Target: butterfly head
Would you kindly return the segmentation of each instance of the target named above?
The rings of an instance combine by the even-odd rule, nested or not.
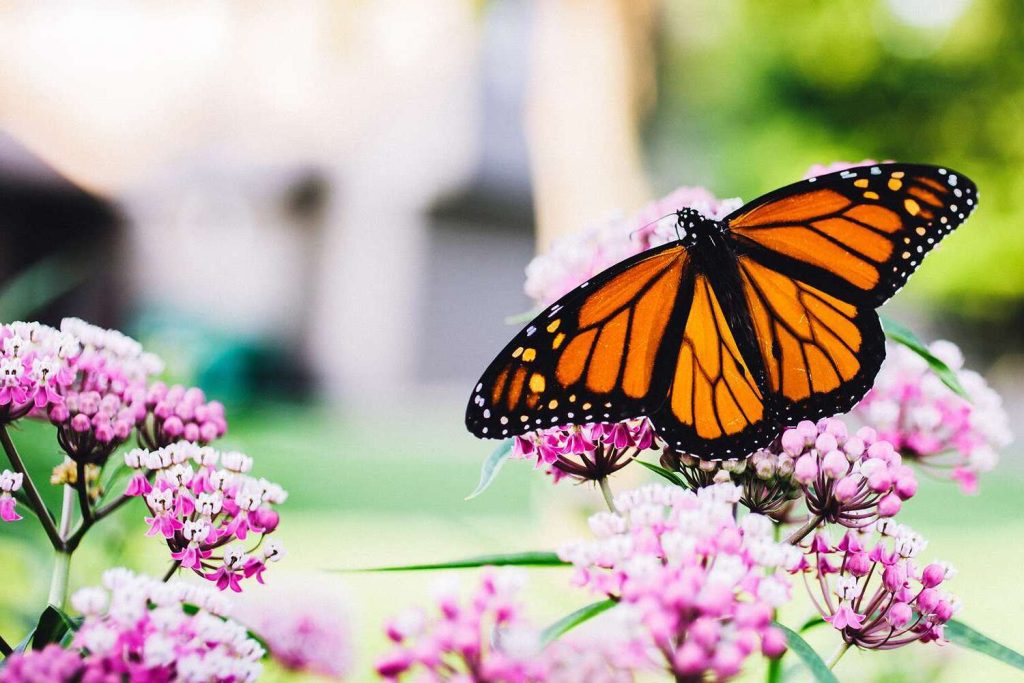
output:
[[[686,207],[675,211],[677,233],[681,241],[688,247],[694,246],[698,241],[715,238],[723,233],[723,225],[719,222],[705,216],[693,208]]]

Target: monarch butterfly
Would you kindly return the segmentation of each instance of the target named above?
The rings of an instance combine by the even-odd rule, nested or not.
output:
[[[964,221],[977,204],[976,187],[968,178],[949,169],[923,165],[885,163],[831,173],[786,186],[754,200],[717,222],[688,207],[675,212],[678,239],[628,258],[572,290],[532,320],[491,363],[474,389],[466,414],[467,429],[481,438],[503,438],[546,427],[648,417],[662,440],[671,448],[709,459],[739,458],[767,444],[789,423],[849,411],[869,389],[885,356],[884,337],[875,309],[901,288],[929,250]]]

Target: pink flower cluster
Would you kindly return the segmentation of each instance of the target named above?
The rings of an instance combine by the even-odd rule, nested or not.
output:
[[[709,190],[698,187],[681,187],[665,197],[653,202],[627,218],[615,219],[571,233],[556,241],[546,253],[537,256],[527,265],[525,289],[527,295],[542,307],[550,304],[583,282],[624,259],[656,246],[677,239],[674,213],[679,209],[688,207],[696,209],[707,217],[721,219],[742,205],[739,199],[718,200]]]
[[[575,581],[597,593],[618,598],[622,605],[634,611],[646,634],[647,642],[660,657],[660,666],[680,681],[725,680],[738,674],[746,660],[757,652],[774,659],[785,651],[785,635],[772,625],[772,609],[789,600],[790,586],[783,570],[798,567],[802,555],[797,548],[772,541],[773,521],[759,514],[749,514],[737,523],[732,512],[742,492],[733,484],[721,483],[694,492],[671,486],[651,485],[618,495],[614,501],[619,513],[600,513],[589,520],[597,540],[575,542],[560,549],[559,556],[576,566]]]
[[[528,621],[519,595],[525,583],[525,572],[511,568],[487,568],[472,593],[463,598],[458,582],[442,582],[437,585],[435,610],[410,609],[387,623],[385,631],[394,648],[377,662],[376,672],[387,681],[418,680],[488,683],[630,683],[633,679],[633,668],[640,660],[640,654],[632,651],[617,632],[614,638],[562,638],[544,647],[540,632]]]
[[[802,486],[806,504],[810,512],[828,522],[855,528],[867,526],[878,519],[892,517],[900,511],[903,502],[916,494],[917,481],[912,469],[902,464],[902,458],[890,442],[878,438],[873,428],[865,427],[850,435],[844,422],[837,418],[823,418],[816,424],[805,420],[782,434],[781,443],[783,450],[795,459],[793,478]]]
[[[545,667],[539,659],[540,645],[538,635],[525,620],[518,596],[525,581],[525,573],[506,568],[500,571],[487,571],[473,593],[466,600],[460,599],[458,583],[444,583],[436,588],[436,611],[432,614],[414,609],[399,615],[386,626],[386,634],[395,646],[376,664],[377,673],[386,680],[421,679],[444,681],[472,680],[481,683],[522,683],[545,681]]]
[[[217,401],[208,401],[200,388],[186,388],[180,385],[168,386],[162,382],[156,382],[148,388],[145,398],[145,412],[138,422],[140,441],[146,448],[157,449],[179,440],[207,444],[223,436],[227,429],[223,405]]]
[[[778,447],[777,441],[768,448],[761,449],[742,459],[715,461],[704,460],[692,455],[667,450],[662,453],[660,461],[662,467],[678,474],[688,487],[698,489],[717,483],[733,483],[741,487],[743,493],[739,502],[752,512],[769,515],[778,513],[786,506],[802,494],[801,487],[793,480],[794,458]]]
[[[335,581],[328,585],[316,585],[312,576],[303,576],[301,582],[263,587],[257,592],[247,593],[236,600],[233,615],[240,622],[247,626],[262,639],[273,658],[288,670],[307,672],[335,679],[342,679],[350,672],[354,653],[348,601],[337,594]]]
[[[998,460],[998,450],[1009,444],[1012,439],[1007,416],[999,397],[978,373],[965,369],[963,355],[955,345],[946,341],[935,341],[928,349],[953,370],[970,398],[966,400],[946,386],[919,355],[901,346],[891,346],[873,388],[855,410],[858,415],[877,430],[880,437],[892,442],[902,454],[934,472],[952,476],[965,492],[977,492],[979,474],[991,470]]]
[[[593,423],[580,426],[569,426],[538,430],[515,438],[512,456],[520,458],[535,458],[538,467],[544,466],[547,472],[556,482],[567,476],[577,480],[600,480],[630,463],[637,452],[653,447],[655,434],[652,426],[646,417],[617,423]]]
[[[16,511],[16,500],[12,494],[21,489],[23,482],[23,474],[5,469],[0,474],[0,520],[7,522],[17,521],[23,518]]]
[[[53,646],[44,650],[12,656],[0,676],[1,683],[36,683],[40,681],[81,681],[85,683],[128,680],[140,683],[162,683],[173,680],[196,682],[238,683],[257,680],[261,672],[262,649],[240,624],[227,618],[228,606],[219,594],[202,587],[176,581],[167,583],[117,567],[103,574],[103,587],[81,589],[72,598],[72,606],[85,617],[67,652]]]
[[[916,641],[943,641],[943,625],[957,612],[959,601],[938,587],[955,575],[951,567],[941,563],[932,563],[921,568],[914,560],[927,543],[920,536],[907,527],[890,520],[880,520],[863,530],[847,530],[838,543],[833,545],[824,531],[820,531],[810,540],[805,561],[796,571],[802,572],[812,600],[824,619],[840,632],[845,642],[872,649],[891,649]],[[807,576],[816,575],[817,581],[808,581]]]
[[[248,476],[253,461],[249,456],[236,452],[220,452],[209,447],[185,442],[179,442],[156,450],[135,449],[125,454],[125,463],[136,471],[129,482],[125,495],[142,497],[149,510],[147,535],[163,537],[171,551],[171,558],[215,583],[220,590],[241,591],[241,581],[254,576],[261,584],[267,563],[278,561],[283,555],[283,548],[274,540],[265,538],[277,528],[279,517],[273,506],[284,502],[288,495],[278,484]],[[227,545],[236,541],[251,541],[251,548],[247,549],[239,544]]]
[[[162,370],[162,362],[154,355],[145,352],[140,343],[116,330],[105,329],[74,318],[66,318],[61,323],[61,333],[78,341],[82,351],[68,368],[71,379],[60,388],[64,399],[50,407],[47,416],[57,430],[58,441],[65,453],[78,462],[102,464],[117,447],[128,440],[136,424],[146,413],[141,399],[147,379]]]
[[[73,365],[81,351],[78,340],[72,335],[35,322],[16,322],[0,326],[0,423],[6,424],[25,416],[34,411],[44,411],[49,405],[61,405],[63,389],[71,383],[74,377]]]

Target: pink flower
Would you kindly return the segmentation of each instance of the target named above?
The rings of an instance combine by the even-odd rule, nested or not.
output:
[[[232,683],[257,680],[261,670],[262,648],[239,623],[228,618],[228,607],[219,594],[206,588],[177,581],[163,582],[119,568],[104,572],[103,587],[81,589],[71,598],[71,605],[85,617],[68,650],[53,645],[41,651],[32,651],[12,656],[0,674],[2,683],[35,683],[39,681],[92,681],[125,680],[155,682],[175,680]]]
[[[62,404],[62,394],[73,378],[73,367],[78,360],[81,350],[77,339],[70,335],[45,325],[33,322],[16,322],[0,326],[0,423],[10,423],[27,415],[45,411],[46,407]]]
[[[879,438],[890,441],[904,456],[934,474],[956,480],[964,492],[971,493],[977,490],[978,475],[991,470],[998,461],[998,451],[1012,441],[1007,417],[999,397],[977,373],[964,369],[961,351],[951,342],[936,341],[928,349],[951,368],[970,397],[969,402],[949,389],[917,354],[901,346],[891,346],[873,388],[856,408],[856,414],[877,431]]]
[[[860,530],[847,530],[838,543],[833,544],[824,531],[818,532],[804,547],[809,561],[793,571],[817,575],[817,580],[805,581],[814,603],[824,619],[840,632],[846,642],[865,648],[890,649],[916,641],[942,640],[943,627],[960,605],[954,597],[937,588],[955,575],[948,565],[934,563],[919,569],[915,559],[925,544],[924,539],[907,527],[888,519],[882,519]]]
[[[652,447],[654,436],[653,428],[646,418],[616,423],[592,423],[579,426],[567,426],[540,430],[516,437],[513,448],[513,457],[535,459],[538,467],[544,467],[546,472],[557,482],[566,477],[579,481],[596,481],[604,478],[629,464],[639,451]]]
[[[785,452],[796,459],[793,476],[804,492],[806,505],[812,514],[821,516],[825,521],[855,528],[867,526],[879,518],[892,517],[900,510],[903,501],[913,496],[917,489],[917,481],[912,470],[902,464],[901,456],[888,441],[879,439],[873,430],[865,427],[852,436],[839,418],[825,418],[816,423],[805,421],[784,433],[780,441]]]
[[[267,565],[284,557],[281,545],[269,537],[278,528],[279,516],[273,507],[284,502],[288,495],[279,485],[245,474],[252,469],[252,459],[239,452],[221,452],[209,447],[185,442],[180,442],[155,450],[134,449],[125,454],[125,464],[137,471],[130,480],[125,495],[142,497],[150,513],[146,518],[148,536],[163,537],[174,560],[214,583],[221,590],[241,591],[244,580],[253,578],[261,584]],[[236,541],[246,541],[250,546],[229,545]]]
[[[354,643],[349,617],[349,604],[334,588],[334,584],[318,585],[313,577],[305,577],[301,585],[270,586],[240,600],[234,612],[235,618],[245,624],[267,644],[272,657],[287,669],[308,672],[336,679],[343,678],[352,668]]]
[[[162,382],[156,382],[145,390],[144,409],[139,416],[138,423],[141,443],[147,448],[156,449],[181,440],[205,445],[223,436],[227,429],[223,405],[217,401],[207,401],[204,393],[198,388],[186,388],[180,385],[168,387]]]
[[[642,651],[659,653],[660,667],[678,678],[698,680],[705,676],[723,680],[735,676],[751,653],[758,651],[780,656],[782,637],[771,624],[771,610],[789,600],[789,583],[781,570],[796,566],[802,554],[796,548],[772,542],[772,520],[756,513],[735,521],[732,510],[743,491],[731,483],[722,483],[691,491],[671,486],[651,485],[616,496],[615,505],[621,514],[601,513],[591,518],[591,527],[598,539],[567,544],[558,555],[576,566],[575,582],[597,593],[617,598],[623,607],[633,611],[642,627]]]
[[[17,521],[23,518],[16,512],[16,507],[17,501],[12,494],[22,488],[23,474],[4,469],[0,474],[0,520],[7,522]]]

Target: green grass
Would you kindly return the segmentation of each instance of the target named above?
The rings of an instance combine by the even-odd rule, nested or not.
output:
[[[561,542],[586,533],[585,515],[602,503],[598,491],[566,484],[552,486],[526,462],[508,462],[492,488],[472,501],[463,500],[476,484],[480,464],[496,443],[476,441],[462,432],[458,407],[440,404],[425,413],[340,417],[326,408],[288,406],[263,408],[235,418],[223,446],[244,449],[256,459],[255,474],[280,482],[289,492],[278,534],[290,555],[267,574],[271,583],[337,587],[350,604],[358,645],[355,681],[371,680],[372,662],[386,647],[379,628],[384,619],[411,604],[426,604],[437,572],[387,574],[339,572],[335,570],[394,564],[441,561],[485,553],[554,549]],[[1017,625],[1024,610],[1024,543],[1024,475],[1010,464],[983,479],[981,496],[963,497],[952,484],[923,479],[921,489],[899,517],[930,539],[922,558],[950,560],[960,570],[951,587],[965,602],[960,619],[1009,646],[1024,651],[1024,630]],[[842,681],[1020,681],[1020,672],[976,654],[950,647],[916,646],[888,654],[849,652],[837,669]],[[0,582],[0,634],[15,642],[43,603],[50,562],[41,532],[27,520],[0,528]],[[95,583],[103,566],[113,562],[159,574],[167,565],[166,550],[156,540],[143,537],[141,510],[129,507],[117,522],[88,538],[73,567],[72,587]],[[538,625],[544,626],[594,599],[567,587],[565,569],[535,569],[528,603]],[[57,463],[55,446],[45,425],[30,425],[14,436],[37,471]],[[612,483],[618,490],[656,477],[640,468],[628,468]],[[809,640],[826,657],[837,640],[821,627]],[[783,616],[790,624],[801,622],[808,606],[797,589],[797,606]],[[289,678],[277,670],[269,671],[269,680]],[[751,670],[745,680],[759,680],[760,672]],[[460,570],[468,579],[476,571]]]

